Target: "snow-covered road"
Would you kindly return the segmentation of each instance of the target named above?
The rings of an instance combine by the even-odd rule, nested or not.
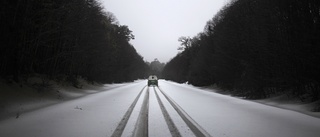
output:
[[[320,119],[316,118],[293,111],[272,107],[257,103],[227,96],[204,90],[187,85],[160,80],[159,87],[147,87],[145,81],[130,83],[120,87],[89,95],[73,100],[64,102],[37,110],[22,114],[18,119],[9,119],[0,121],[0,136],[5,137],[96,137],[119,136],[130,136],[134,135],[141,136],[161,137],[174,136],[202,136],[225,137],[320,137]]]

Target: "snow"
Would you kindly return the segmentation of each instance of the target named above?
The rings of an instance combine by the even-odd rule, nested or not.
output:
[[[271,106],[280,108],[287,109],[305,114],[316,117],[320,118],[320,114],[319,112],[315,112],[313,111],[318,104],[319,106],[320,101],[312,102],[313,103],[303,102],[299,101],[301,100],[295,99],[289,99],[287,95],[278,95],[280,96],[275,96],[270,98],[258,100],[254,101],[256,102]]]
[[[19,116],[26,112],[27,112],[45,107],[55,104],[74,99],[82,97],[88,95],[100,92],[101,91],[108,90],[126,85],[124,84],[109,84],[101,85],[97,84],[93,85],[82,82],[82,90],[71,86],[57,86],[57,84],[53,82],[51,84],[53,85],[44,90],[46,91],[40,91],[36,89],[31,83],[36,82],[34,81],[24,84],[10,83],[12,84],[6,84],[0,80],[0,120],[10,118],[16,118],[19,114]]]
[[[135,126],[137,122],[137,120],[139,116],[140,110],[142,106],[143,100],[143,98],[139,98],[138,102],[137,103],[135,108],[134,108],[129,120],[128,121],[127,125],[124,130],[122,136],[125,137],[131,137],[133,135],[135,128]],[[141,95],[141,97],[144,97],[146,93],[146,89],[143,90],[145,90]]]
[[[68,101],[23,114],[17,119],[13,119],[11,118],[6,120],[0,121],[0,136],[21,137],[19,136],[32,137],[41,137],[45,136],[60,137],[74,137],[87,136],[98,137],[111,135],[120,120],[130,104],[131,104],[139,90],[131,90],[133,87],[142,88],[146,83],[135,83],[108,90],[76,99]]]
[[[179,115],[170,104],[165,98],[163,95],[164,94],[159,94],[160,98],[164,104],[164,105],[172,119],[176,125],[181,135],[181,136],[186,137],[195,137],[195,136],[188,126],[187,125]],[[159,90],[157,90],[155,91],[159,93]]]
[[[31,91],[32,89],[24,87],[25,91],[19,92],[24,96],[16,97],[9,95],[5,95],[10,98],[5,100],[2,110],[6,110],[6,115],[0,115],[0,136],[3,137],[41,137],[45,136],[52,137],[80,137],[84,136],[97,137],[111,136],[126,112],[137,96],[142,90],[142,93],[137,103],[123,132],[122,136],[132,136],[146,92],[149,91],[149,136],[172,136],[165,121],[155,94],[157,92],[166,109],[183,137],[195,136],[183,120],[157,88],[149,87],[144,88],[148,82],[145,79],[131,83],[106,85],[100,86],[91,86],[87,85],[81,90],[69,87],[62,88],[58,89],[60,93],[53,91],[40,97],[40,101],[31,101],[40,96]],[[159,88],[169,96],[195,121],[212,136],[217,137],[313,137],[320,136],[320,119],[309,115],[303,114],[302,111],[284,109],[279,107],[275,107],[270,105],[280,105],[274,103],[270,100],[250,101],[216,93],[213,89],[201,89],[185,84],[179,84],[169,81],[159,80]],[[5,91],[12,90],[22,90],[18,87],[13,87],[1,85]],[[306,106],[296,105],[301,110]],[[17,109],[21,114],[16,118]],[[58,98],[58,94],[65,99]],[[23,108],[24,112],[18,109]],[[9,105],[13,103],[19,105]],[[19,95],[15,93],[12,95]]]
[[[166,122],[162,113],[159,105],[154,91],[153,88],[150,87],[149,90],[150,95],[149,110],[149,136],[162,137],[167,137],[171,136],[169,129],[168,130]]]
[[[289,110],[277,108],[254,102],[228,96],[212,92],[210,92],[184,84],[178,84],[170,82],[162,81],[159,85],[161,84],[160,88],[162,89],[180,105],[187,113],[213,136],[224,137],[222,136],[237,137],[268,137],[272,136],[281,137],[318,137],[320,134],[320,119],[313,117],[304,114]]]

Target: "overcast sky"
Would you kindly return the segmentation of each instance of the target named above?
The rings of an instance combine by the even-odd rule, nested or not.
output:
[[[121,25],[127,25],[135,37],[135,39],[130,41],[140,55],[147,61],[151,62],[156,58],[161,62],[167,62],[175,56],[178,52],[177,48],[180,44],[177,39],[182,36],[188,36],[192,37],[203,31],[207,21],[214,17],[214,15],[230,0],[100,0],[106,10],[113,13],[116,17]]]

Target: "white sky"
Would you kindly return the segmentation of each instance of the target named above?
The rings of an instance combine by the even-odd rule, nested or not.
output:
[[[213,18],[214,16],[229,0],[100,0],[106,10],[113,13],[116,17],[121,25],[126,25],[133,31],[133,35],[135,35],[135,40],[131,40],[130,42],[141,56],[147,61],[152,62],[156,57],[161,62],[167,62],[175,56],[178,52],[177,48],[180,44],[177,39],[182,36],[188,36],[192,37],[203,31],[206,22]]]

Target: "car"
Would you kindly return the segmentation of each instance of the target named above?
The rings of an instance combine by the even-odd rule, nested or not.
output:
[[[158,79],[156,75],[150,75],[148,79],[148,86],[149,86],[153,85],[158,86]]]

